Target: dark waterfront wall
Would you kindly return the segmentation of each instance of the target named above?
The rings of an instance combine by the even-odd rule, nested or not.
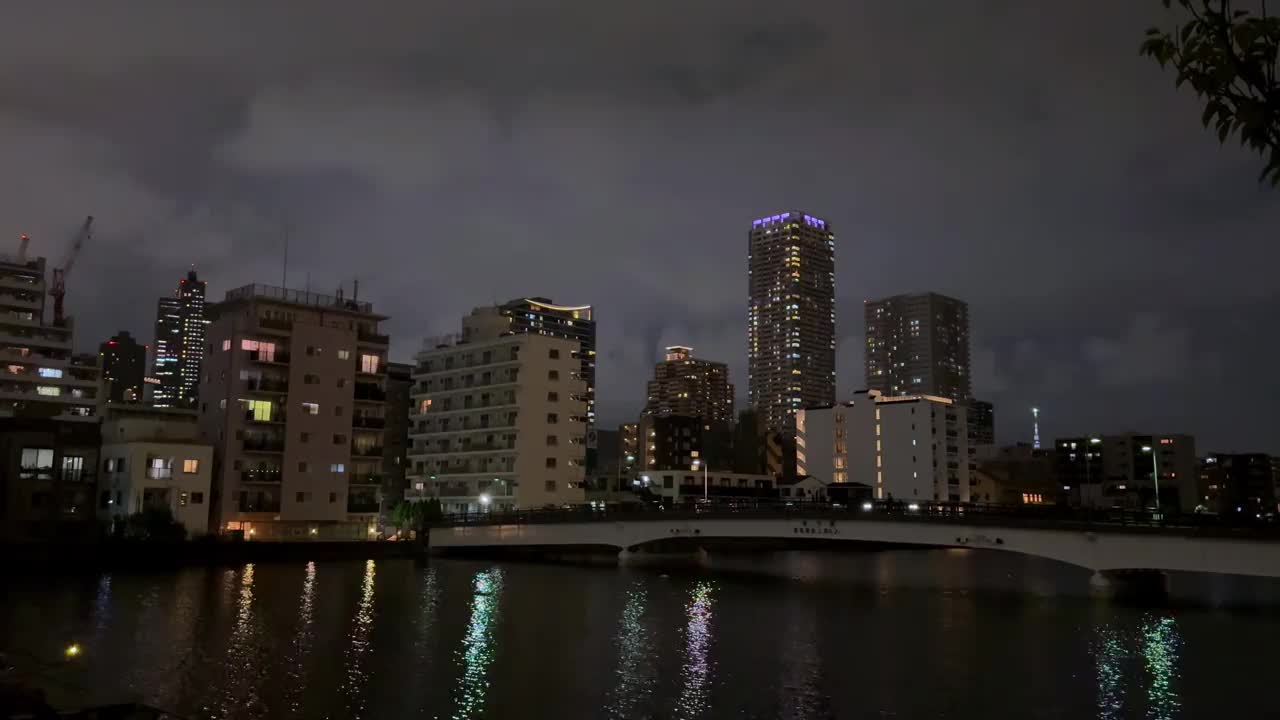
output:
[[[0,544],[0,555],[9,569],[54,573],[103,569],[171,570],[187,566],[216,565],[236,565],[265,562],[293,562],[319,560],[357,560],[419,557],[424,553],[424,547],[415,542],[191,542],[176,543],[114,541],[82,544]]]

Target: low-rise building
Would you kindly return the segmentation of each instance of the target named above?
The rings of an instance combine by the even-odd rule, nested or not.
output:
[[[640,492],[647,492],[673,502],[692,502],[703,499],[714,500],[750,499],[771,500],[777,498],[777,486],[775,478],[771,475],[737,473],[712,470],[708,471],[669,469],[643,472],[635,481],[636,487]]]
[[[447,513],[583,504],[584,500],[585,436],[587,425],[587,383],[581,376],[580,341],[532,333],[499,334],[479,332],[486,324],[469,317],[467,339],[452,338],[427,340],[414,368],[407,499],[437,498]],[[473,314],[493,313],[493,308],[479,308]]]
[[[827,487],[831,484],[813,476],[807,476],[802,477],[782,479],[777,482],[779,499],[786,502],[828,502]]]
[[[1201,459],[1200,468],[1198,505],[1209,511],[1225,515],[1257,516],[1277,512],[1277,500],[1275,482],[1272,473],[1272,457],[1266,454],[1242,454],[1212,453]]]
[[[0,539],[11,541],[82,539],[94,536],[99,531],[94,516],[95,470],[99,465],[100,427],[97,423],[66,422],[49,418],[0,418]]]
[[[644,415],[638,425],[642,440],[640,450],[641,454],[639,467],[646,471],[673,469],[700,468],[705,464],[713,471],[730,469],[733,465],[733,433],[731,425],[690,416],[668,415],[662,416]]]
[[[1130,432],[1112,435],[1091,435],[1058,439],[1055,443],[1055,467],[1060,484],[1071,488],[1072,503],[1085,507],[1139,509],[1155,507],[1158,487],[1161,508],[1192,512],[1201,501],[1198,489],[1200,475],[1193,436],[1183,434],[1151,435]]]
[[[210,492],[213,469],[213,446],[200,439],[198,413],[193,409],[166,408],[113,404],[107,408],[103,417],[98,510],[100,518],[108,523],[154,507],[167,508],[191,537],[207,534],[212,500]]]
[[[1073,498],[1073,486],[1059,482],[1055,465],[1055,451],[1048,449],[1039,449],[1025,443],[990,450],[975,460],[972,472],[974,482],[970,500],[975,503],[1009,505],[1032,504],[1056,504],[1066,502]]]
[[[797,473],[836,483],[855,482],[871,486],[876,500],[917,500],[947,502],[971,502],[971,455],[967,425],[967,408],[947,398],[925,395],[886,396],[874,389],[855,393],[853,400],[837,406],[801,410],[797,415]]]

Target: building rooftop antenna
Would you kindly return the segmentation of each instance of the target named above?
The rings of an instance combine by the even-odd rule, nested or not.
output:
[[[1038,421],[1039,415],[1039,407],[1032,407],[1033,423],[1033,449],[1041,449],[1041,443],[1039,425]]]

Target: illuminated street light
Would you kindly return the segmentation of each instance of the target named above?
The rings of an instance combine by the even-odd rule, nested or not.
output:
[[[1153,470],[1153,482],[1154,486],[1156,511],[1159,512],[1161,508],[1159,490],[1158,455],[1152,446],[1148,445],[1143,445],[1141,451],[1152,454]]]

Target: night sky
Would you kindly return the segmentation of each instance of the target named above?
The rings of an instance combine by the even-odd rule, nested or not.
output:
[[[862,387],[862,301],[880,295],[933,289],[971,302],[975,394],[996,403],[1000,441],[1030,440],[1030,405],[1042,407],[1044,436],[1132,429],[1195,433],[1200,451],[1280,451],[1275,404],[1280,398],[1280,290],[1280,191],[1256,184],[1262,161],[1200,129],[1198,100],[1136,51],[1144,30],[1164,14],[1160,2],[754,2],[255,2],[12,2],[0,28],[0,237],[31,233],[34,252],[58,259],[85,214],[96,215],[98,231],[69,281],[68,308],[77,318],[77,345],[87,350],[119,328],[152,338],[155,303],[194,262],[218,299],[226,289],[252,282],[280,284],[284,227],[292,228],[288,285],[329,293],[359,277],[361,297],[389,316],[393,358],[408,360],[424,336],[454,331],[473,306],[530,294],[596,306],[599,325],[599,408],[603,424],[622,422],[639,411],[652,364],[664,344],[690,344],[698,355],[729,362],[740,400],[745,402],[746,234],[753,217],[799,208],[829,220],[836,233],[839,397]]]

